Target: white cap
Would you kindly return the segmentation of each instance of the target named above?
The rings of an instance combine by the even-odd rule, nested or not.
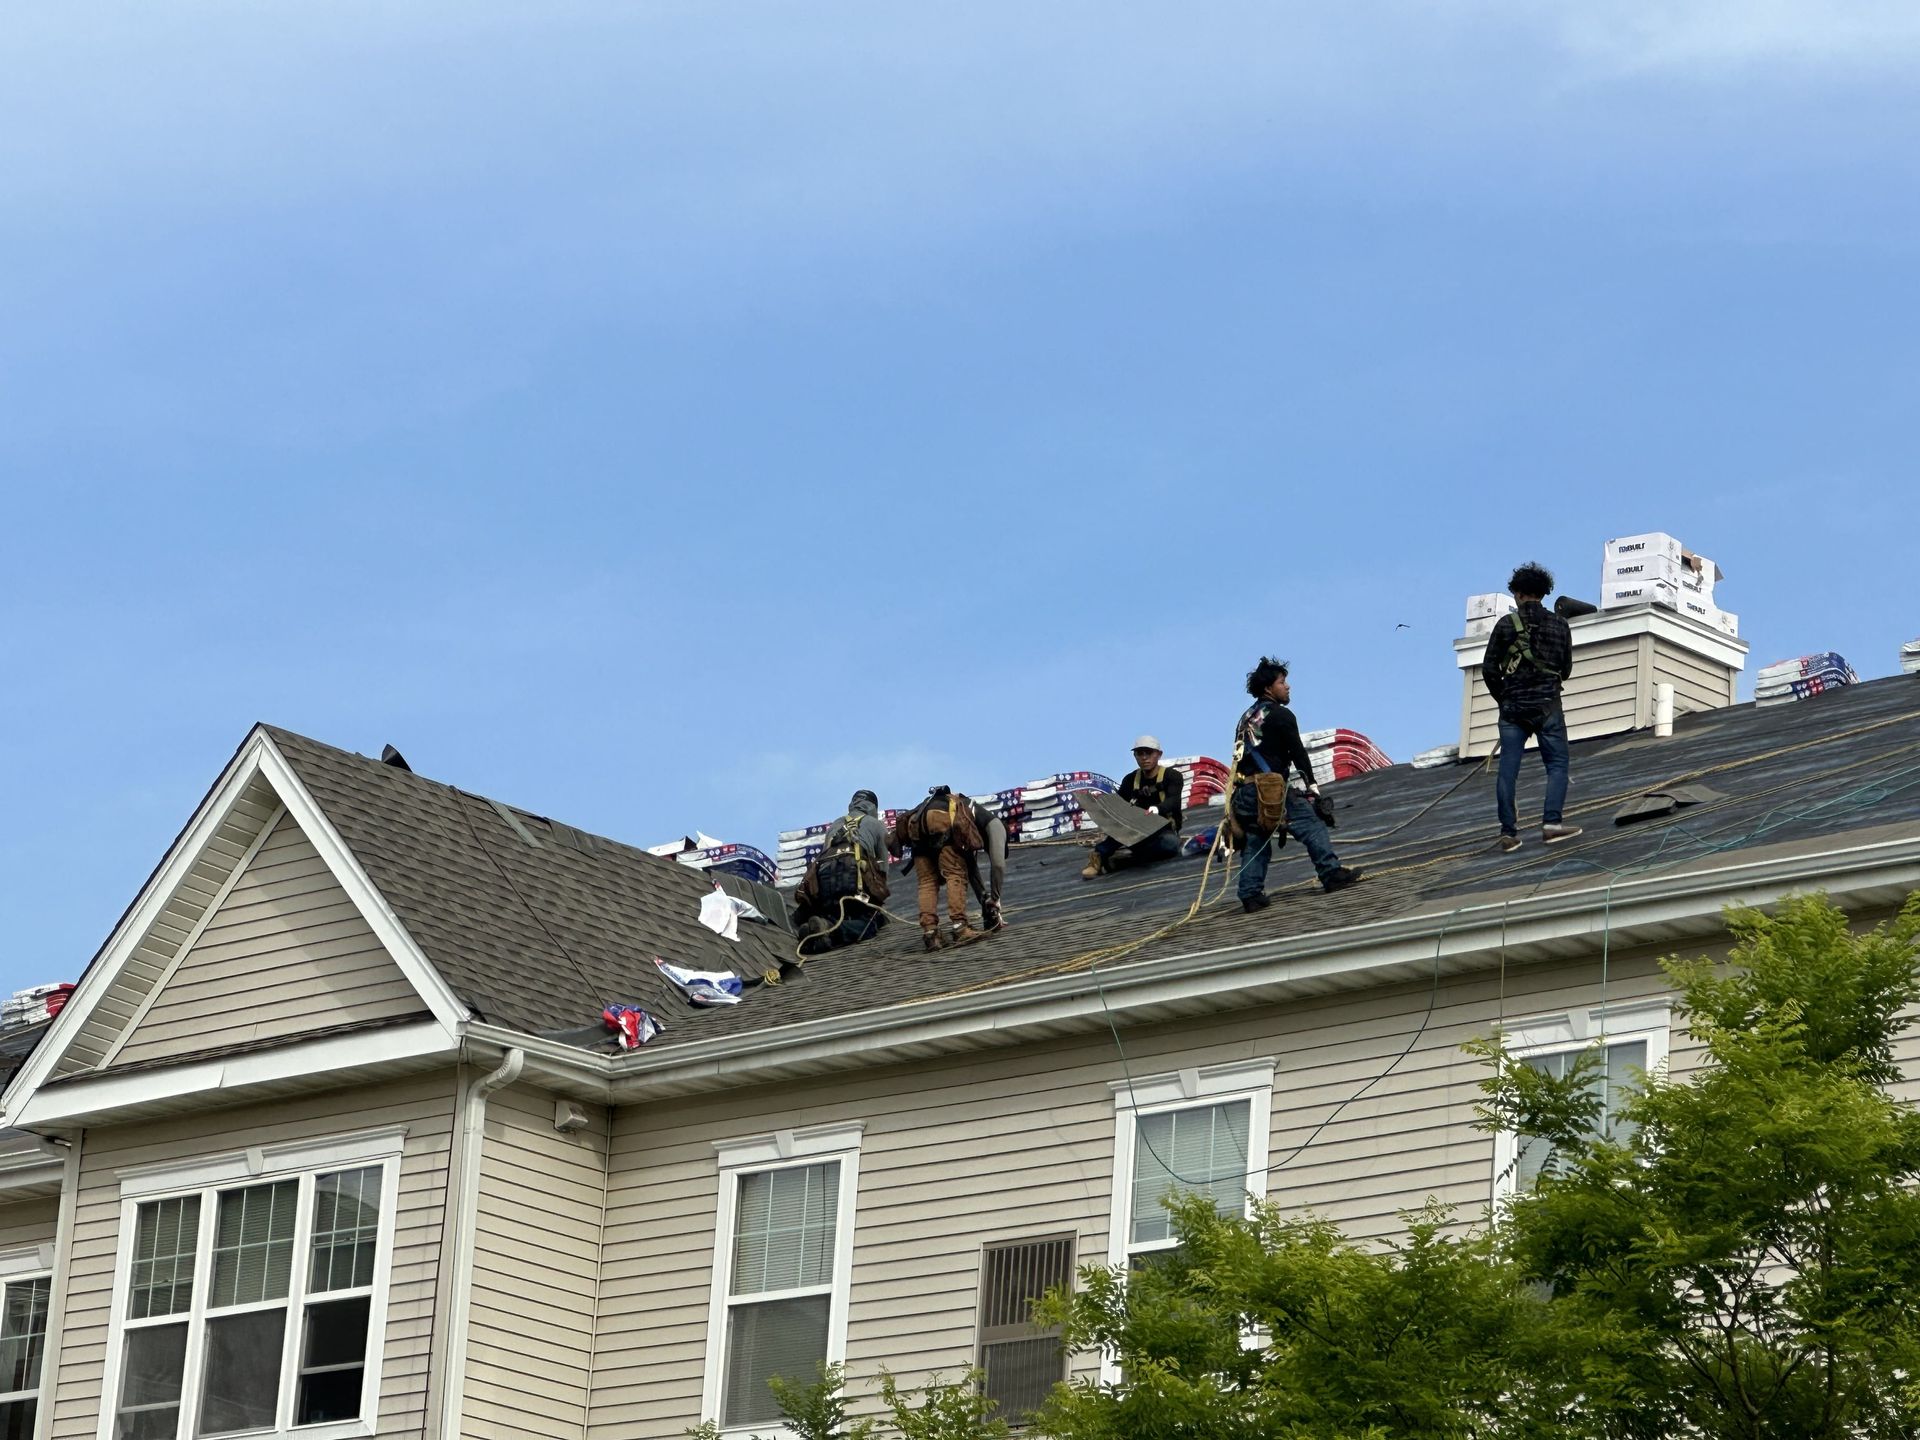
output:
[[[1143,734],[1134,741],[1132,746],[1133,750],[1149,749],[1157,752],[1162,750],[1160,742],[1154,737],[1149,734]]]

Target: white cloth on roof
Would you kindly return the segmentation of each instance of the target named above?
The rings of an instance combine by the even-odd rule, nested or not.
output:
[[[699,908],[700,922],[723,938],[738,942],[738,924],[741,919],[765,920],[765,916],[752,904],[727,894],[717,886],[702,898]]]

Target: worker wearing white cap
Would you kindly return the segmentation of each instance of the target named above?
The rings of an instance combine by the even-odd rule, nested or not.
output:
[[[1110,836],[1100,839],[1080,876],[1089,881],[1114,868],[1116,856],[1124,847],[1133,863],[1140,864],[1173,857],[1179,853],[1184,776],[1178,769],[1161,764],[1162,747],[1156,737],[1144,733],[1133,742],[1132,751],[1135,768],[1122,779],[1118,788],[1119,798],[1153,815],[1165,817],[1169,823],[1128,848]]]

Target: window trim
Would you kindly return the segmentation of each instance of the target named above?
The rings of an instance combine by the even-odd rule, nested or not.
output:
[[[825,1291],[830,1295],[826,1364],[840,1364],[846,1357],[858,1173],[864,1122],[815,1126],[716,1142],[717,1188],[712,1277],[700,1415],[719,1424],[724,1392],[734,1230],[740,1178],[748,1174],[803,1167],[834,1159],[840,1162],[832,1281]],[[763,1435],[769,1440],[784,1440],[793,1433],[784,1424],[764,1421],[720,1428],[723,1436]]]
[[[161,1200],[194,1196],[201,1200],[193,1302],[187,1310],[156,1323],[188,1323],[188,1343],[183,1369],[179,1437],[190,1440],[189,1420],[197,1418],[203,1369],[218,1191],[293,1179],[300,1184],[294,1241],[295,1267],[310,1265],[314,1180],[322,1173],[377,1167],[382,1175],[374,1276],[369,1289],[368,1337],[361,1418],[280,1429],[276,1425],[234,1434],[247,1437],[286,1436],[306,1440],[362,1440],[377,1433],[405,1127],[395,1126],[125,1168],[116,1172],[120,1194],[120,1227],[116,1246],[107,1355],[103,1369],[98,1440],[112,1440],[119,1403],[128,1331],[148,1324],[127,1324],[139,1206]],[[285,1306],[288,1316],[280,1373],[283,1397],[300,1376],[299,1320],[292,1286],[286,1300],[219,1308],[222,1316]],[[302,1284],[298,1310],[316,1302]]]
[[[1647,1058],[1646,1070],[1650,1075],[1666,1066],[1670,1053],[1672,998],[1658,998],[1602,1005],[1531,1017],[1507,1029],[1507,1054],[1521,1060],[1565,1053],[1576,1054],[1602,1040],[1608,1045],[1645,1041]],[[1516,1161],[1520,1141],[1515,1131],[1503,1129],[1493,1133],[1492,1197],[1496,1203],[1512,1199],[1517,1193]]]
[[[1137,1121],[1142,1116],[1201,1108],[1241,1099],[1250,1100],[1248,1147],[1249,1198],[1244,1213],[1250,1216],[1253,1201],[1267,1194],[1272,1098],[1278,1060],[1269,1057],[1110,1082],[1115,1108],[1114,1164],[1108,1242],[1108,1264],[1124,1270],[1133,1254],[1175,1248],[1174,1239],[1130,1244]]]
[[[29,1284],[43,1279],[49,1281],[49,1300],[46,1331],[43,1336],[39,1376],[36,1385],[30,1389],[0,1392],[0,1405],[30,1399],[36,1400],[35,1434],[43,1433],[42,1417],[51,1412],[36,1403],[44,1396],[49,1365],[56,1349],[51,1294],[54,1267],[51,1262],[51,1246],[22,1246],[0,1251],[0,1313],[4,1313],[5,1291],[16,1285]]]

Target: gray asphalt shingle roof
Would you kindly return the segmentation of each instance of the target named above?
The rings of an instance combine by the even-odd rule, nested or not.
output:
[[[1007,931],[972,947],[929,955],[920,950],[913,881],[896,879],[890,910],[898,922],[874,941],[817,957],[776,985],[756,985],[736,1007],[695,1011],[651,964],[655,954],[696,969],[731,969],[754,980],[791,959],[791,937],[770,927],[743,923],[738,946],[701,927],[695,913],[711,882],[701,871],[516,810],[517,829],[490,800],[281,730],[269,731],[399,918],[452,987],[487,1021],[610,1049],[598,1012],[611,1001],[643,1005],[668,1025],[657,1047],[907,1002],[1075,965],[1088,952],[1137,939],[1186,913],[1200,880],[1202,862],[1185,859],[1082,883],[1085,847],[1073,842],[1014,847],[1007,873]],[[1420,771],[1399,765],[1332,786],[1342,858],[1373,872],[1367,883],[1333,897],[1318,893],[1297,844],[1278,857],[1268,882],[1277,903],[1258,915],[1243,915],[1217,866],[1198,917],[1134,954],[1143,959],[1343,927],[1484,896],[1635,873],[1758,845],[1826,844],[1845,832],[1892,825],[1920,829],[1920,681],[1904,675],[1765,710],[1746,705],[1683,717],[1669,740],[1638,733],[1575,743],[1569,813],[1588,833],[1549,851],[1532,842],[1514,856],[1493,850],[1492,776],[1481,763]],[[1618,828],[1613,814],[1640,793],[1685,781],[1706,785],[1720,797]],[[1528,756],[1520,794],[1523,815],[1539,806],[1540,766]],[[1188,827],[1209,824],[1219,811],[1200,811]]]

